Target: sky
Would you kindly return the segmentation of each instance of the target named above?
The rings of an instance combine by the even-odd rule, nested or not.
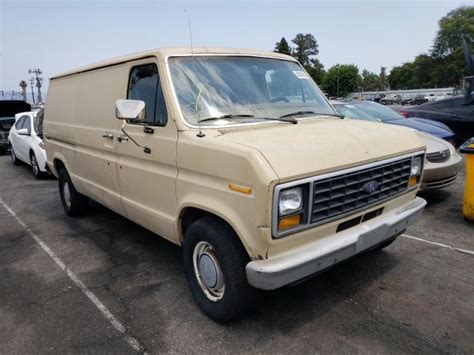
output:
[[[194,46],[214,46],[254,48],[273,51],[275,43],[283,36],[289,41],[298,33],[312,33],[319,44],[319,59],[326,69],[336,64],[356,64],[360,70],[366,69],[379,73],[381,65],[390,68],[411,60],[417,55],[430,49],[438,27],[438,20],[448,12],[461,5],[472,5],[472,1],[447,0],[443,1],[414,0],[408,1],[363,0],[309,1],[218,1],[206,2],[198,1],[184,2],[180,1],[110,0],[83,1],[69,0],[44,1],[0,0],[0,90],[19,90],[19,81],[29,79],[28,68],[38,67],[42,69],[46,87],[48,78],[58,73],[80,66],[121,55],[162,47],[190,46],[188,26],[184,8],[190,17]]]

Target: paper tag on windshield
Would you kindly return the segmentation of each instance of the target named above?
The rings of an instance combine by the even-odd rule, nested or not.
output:
[[[293,72],[297,78],[302,79],[309,79],[307,75],[304,71],[293,71]]]

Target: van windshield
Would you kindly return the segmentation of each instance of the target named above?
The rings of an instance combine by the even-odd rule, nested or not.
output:
[[[174,57],[169,59],[169,65],[173,84],[182,113],[188,124],[197,125],[200,120],[203,126],[220,126],[259,122],[265,119],[276,118],[297,112],[304,116],[310,113],[332,115],[336,113],[322,95],[313,81],[301,68],[296,62],[258,57],[198,56],[190,57]]]

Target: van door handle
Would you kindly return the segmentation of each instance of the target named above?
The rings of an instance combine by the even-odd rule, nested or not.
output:
[[[118,142],[127,141],[130,139],[124,135],[123,135],[121,136],[120,136],[116,138]]]
[[[109,133],[104,134],[102,136],[103,138],[112,139],[114,138],[113,134]]]

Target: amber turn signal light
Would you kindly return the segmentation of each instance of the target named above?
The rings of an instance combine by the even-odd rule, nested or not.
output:
[[[408,185],[410,187],[415,186],[418,182],[418,177],[416,176],[412,176],[409,178]]]
[[[297,214],[299,215],[294,215],[280,218],[278,226],[279,231],[280,230],[285,230],[298,225],[301,223],[302,218],[301,214]]]

